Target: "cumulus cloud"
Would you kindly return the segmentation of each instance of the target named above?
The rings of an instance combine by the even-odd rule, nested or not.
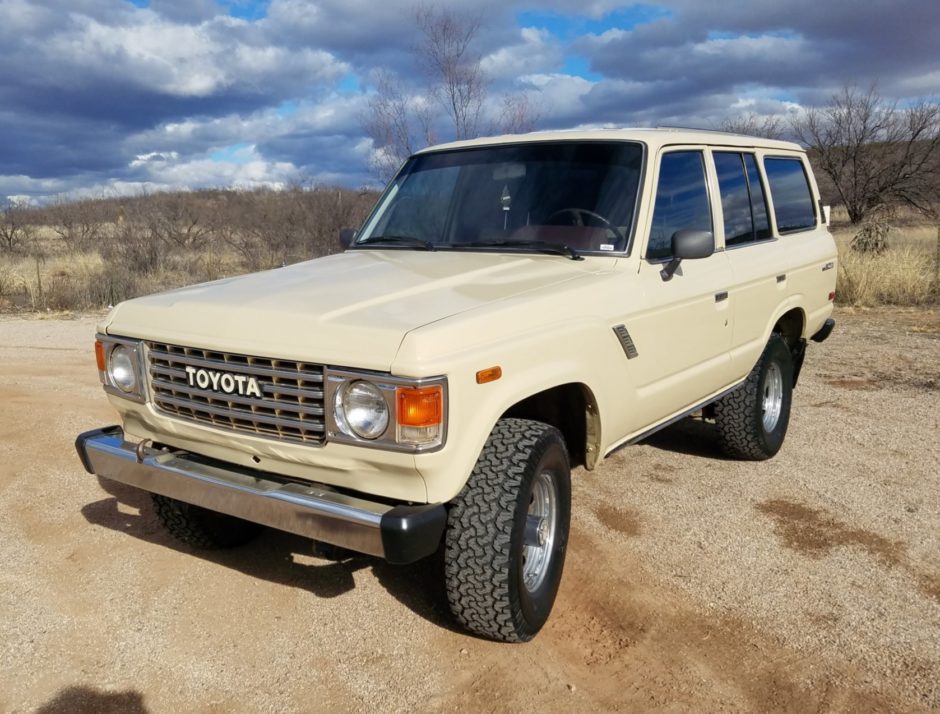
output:
[[[691,0],[668,0],[661,4],[670,11],[669,17],[628,30],[614,29],[584,37],[575,43],[577,49],[590,58],[593,68],[609,77],[654,82],[694,80],[701,94],[715,89],[729,91],[752,82],[785,89],[811,101],[827,96],[848,79],[866,83],[877,79],[883,91],[900,97],[909,96],[904,83],[937,72],[936,29],[940,24],[940,4],[910,0],[891,3],[860,3],[844,0],[823,3],[816,0],[756,0],[746,3],[702,3]],[[935,95],[940,87],[929,81],[918,83]]]
[[[487,76],[511,83],[514,78],[529,74],[557,70],[564,61],[564,51],[547,30],[531,27],[520,28],[517,42],[500,48],[482,58],[482,68]]]
[[[122,0],[0,0],[0,195],[35,196],[222,185],[276,185],[309,180],[357,185],[369,182],[369,158],[377,150],[361,129],[372,78],[378,70],[392,73],[416,97],[424,81],[414,59],[415,17],[407,5],[369,0],[276,0],[261,4],[240,0],[152,0],[143,8]],[[881,93],[901,101],[940,95],[935,33],[940,23],[940,3],[917,0],[862,4],[851,0],[752,0],[746,4],[664,0],[653,5],[629,5],[613,0],[543,0],[532,23],[532,5],[502,0],[440,0],[438,6],[482,19],[477,48],[493,85],[485,113],[490,124],[497,115],[502,92],[524,90],[538,111],[542,127],[679,124],[713,126],[733,113],[785,114],[827,99],[846,80],[865,86],[876,79]]]

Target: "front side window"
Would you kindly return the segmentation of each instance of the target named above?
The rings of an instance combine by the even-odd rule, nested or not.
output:
[[[722,202],[726,246],[734,246],[765,239],[770,237],[768,214],[754,155],[735,152],[714,152],[713,154]]]
[[[661,161],[648,248],[646,254],[647,260],[657,260],[672,257],[672,235],[681,230],[696,230],[713,231],[712,220],[706,181],[704,159],[702,151],[675,151],[663,155]]]
[[[778,232],[782,233],[808,229],[816,226],[816,216],[808,180],[801,160],[797,158],[778,158],[764,158],[764,166],[773,203]]]
[[[580,251],[617,252],[626,250],[631,234],[644,153],[641,144],[625,142],[586,142],[562,141],[495,146],[420,154],[410,159],[390,185],[356,242],[356,247],[420,247],[447,250],[536,250],[550,246],[564,246]]]

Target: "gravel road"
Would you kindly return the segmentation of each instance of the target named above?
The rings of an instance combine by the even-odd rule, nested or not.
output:
[[[195,552],[174,543],[158,526],[147,495],[85,475],[71,446],[77,432],[115,421],[97,382],[92,346],[95,320],[0,319],[0,712],[608,711],[931,711],[940,703],[940,310],[837,311],[838,329],[824,345],[812,345],[795,399],[790,431],[781,454],[767,463],[724,461],[713,445],[709,425],[689,419],[639,445],[618,452],[593,472],[575,472],[572,544],[556,610],[543,632],[531,644],[511,646],[481,641],[458,631],[448,615],[437,558],[403,568],[360,557],[337,563],[315,558],[305,540],[270,530],[250,546],[227,552]]]

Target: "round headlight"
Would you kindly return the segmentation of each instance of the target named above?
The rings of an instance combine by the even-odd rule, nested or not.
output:
[[[364,439],[374,439],[379,437],[386,431],[389,421],[389,411],[387,403],[381,391],[374,385],[366,381],[360,380],[343,384],[337,391],[334,402],[334,412],[337,423],[343,430]]]
[[[108,372],[111,383],[124,392],[134,392],[137,386],[137,376],[131,350],[123,345],[118,344],[110,352],[108,364]]]

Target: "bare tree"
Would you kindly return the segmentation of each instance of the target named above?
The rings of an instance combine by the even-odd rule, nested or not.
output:
[[[154,194],[144,208],[142,217],[152,238],[167,244],[171,247],[182,248],[192,247],[198,244],[208,231],[204,214],[207,208],[204,198],[181,192]]]
[[[496,123],[484,125],[484,114],[489,87],[475,43],[482,29],[482,15],[464,14],[430,5],[422,5],[415,10],[415,24],[419,39],[413,48],[416,65],[426,80],[426,86],[422,91],[410,92],[390,72],[379,73],[363,124],[375,147],[372,168],[381,179],[388,180],[405,159],[415,151],[437,141],[439,130],[448,141],[474,138],[484,131],[513,133],[532,130],[539,116],[530,96],[524,93],[508,94],[502,99],[502,110]]]
[[[510,134],[525,133],[534,130],[538,122],[540,113],[538,108],[528,93],[521,92],[503,95],[502,104],[499,120],[493,131]]]
[[[928,101],[905,107],[883,100],[873,85],[864,93],[848,83],[832,99],[828,106],[810,109],[793,122],[793,129],[798,139],[810,148],[817,165],[831,181],[853,224],[858,224],[870,216],[893,206],[906,205],[928,214],[940,184],[940,105]]]
[[[391,178],[407,157],[420,148],[435,142],[432,126],[432,114],[430,104],[426,97],[409,97],[394,76],[387,72],[382,72],[379,77],[375,94],[370,98],[368,112],[364,120],[365,129],[379,148],[373,158],[373,170],[384,180]]]
[[[17,252],[32,242],[34,235],[34,226],[28,221],[28,209],[16,204],[10,204],[0,212],[0,248],[10,253]]]
[[[438,9],[431,5],[422,5],[416,11],[416,24],[422,36],[421,42],[417,48],[419,60],[430,82],[432,96],[441,104],[453,124],[456,140],[476,137],[487,90],[487,83],[481,67],[481,56],[473,49],[473,43],[481,29],[482,19],[480,15],[461,15],[445,9]]]
[[[93,244],[101,234],[102,224],[95,206],[93,202],[88,200],[73,202],[68,202],[60,198],[48,212],[52,229],[67,246],[73,249],[83,249]]]
[[[785,133],[785,124],[783,118],[778,115],[759,116],[754,111],[727,118],[719,125],[720,131],[772,139],[782,139]]]

